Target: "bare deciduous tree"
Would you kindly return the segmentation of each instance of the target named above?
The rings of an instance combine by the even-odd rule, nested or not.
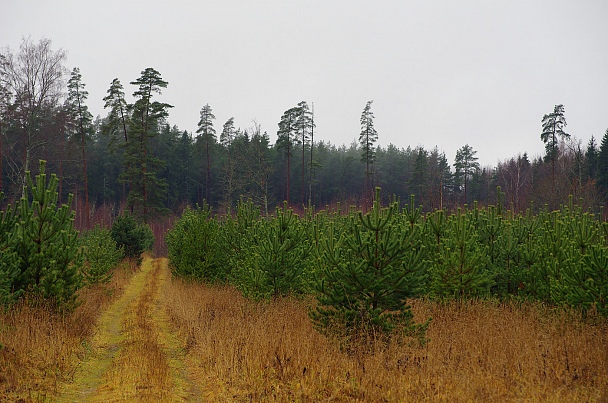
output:
[[[25,172],[29,171],[32,160],[37,156],[37,152],[47,141],[40,128],[40,119],[45,107],[56,105],[61,95],[64,83],[63,78],[66,69],[63,64],[66,58],[66,52],[61,49],[53,51],[51,47],[51,39],[43,38],[36,44],[29,37],[23,39],[18,53],[13,53],[10,49],[6,49],[0,56],[2,60],[0,64],[0,83],[9,93],[13,97],[12,116],[14,123],[19,129],[22,139],[22,155],[18,165],[13,163],[12,167],[19,170],[18,174],[25,185]]]

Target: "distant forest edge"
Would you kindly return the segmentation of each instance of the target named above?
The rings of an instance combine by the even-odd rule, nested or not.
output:
[[[216,122],[212,107],[202,99],[198,128],[193,134],[169,123],[171,105],[156,100],[169,85],[155,68],[147,68],[125,88],[118,77],[111,82],[104,98],[107,116],[93,118],[87,107],[88,92],[78,67],[70,71],[65,67],[66,51],[52,49],[49,38],[34,42],[26,37],[17,51],[6,49],[0,53],[0,190],[6,197],[0,203],[15,201],[21,195],[27,171],[37,174],[38,160],[46,160],[46,170],[59,176],[59,203],[67,202],[69,194],[74,194],[81,227],[90,228],[94,212],[103,208],[117,213],[124,207],[146,220],[170,212],[179,212],[186,206],[207,203],[219,211],[233,210],[239,199],[250,199],[267,213],[285,201],[290,205],[325,207],[339,202],[364,207],[371,205],[373,189],[381,186],[383,195],[409,202],[411,194],[424,210],[449,209],[476,201],[482,205],[494,204],[500,196],[506,208],[519,212],[531,206],[557,208],[571,195],[586,208],[598,213],[608,199],[608,129],[598,145],[593,136],[587,146],[566,132],[565,106],[557,105],[539,121],[539,132],[530,134],[546,144],[545,156],[531,160],[526,153],[506,159],[494,167],[480,167],[475,150],[467,144],[458,149],[452,165],[438,148],[378,146],[371,100],[364,107],[360,118],[361,130],[357,141],[339,146],[315,139],[314,105],[303,100],[278,116],[277,141],[272,145],[268,134],[255,120],[250,128],[235,128],[233,117],[224,123]],[[134,102],[130,104],[125,99],[125,91],[133,91]]]

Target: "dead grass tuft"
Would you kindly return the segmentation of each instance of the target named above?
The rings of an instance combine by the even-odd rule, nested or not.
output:
[[[72,312],[65,314],[58,313],[50,305],[40,301],[23,301],[6,310],[0,310],[0,352],[0,401],[24,399],[26,401],[44,400],[46,396],[56,395],[60,383],[72,377],[80,360],[87,351],[88,340],[92,335],[98,317],[113,299],[121,294],[133,271],[132,267],[121,266],[115,270],[112,279],[108,284],[88,287],[80,291],[77,308]]]
[[[169,316],[184,342],[191,378],[198,383],[206,401],[425,401],[584,401],[597,401],[607,398],[608,382],[608,328],[605,323],[587,324],[571,315],[552,311],[537,304],[497,304],[486,301],[440,304],[424,301],[412,301],[417,323],[433,317],[427,335],[430,341],[423,347],[400,342],[347,353],[337,343],[322,336],[314,330],[308,317],[306,302],[286,298],[257,304],[244,299],[230,287],[211,287],[174,280],[166,296]]]

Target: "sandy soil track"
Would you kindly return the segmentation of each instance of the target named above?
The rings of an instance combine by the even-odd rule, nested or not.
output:
[[[188,381],[183,362],[183,349],[175,335],[171,333],[163,303],[163,290],[170,280],[170,274],[166,259],[157,259],[145,258],[138,273],[134,275],[122,297],[109,307],[99,320],[98,330],[89,347],[89,353],[76,373],[73,381],[64,387],[58,401],[65,402],[180,401],[197,401],[196,388]]]

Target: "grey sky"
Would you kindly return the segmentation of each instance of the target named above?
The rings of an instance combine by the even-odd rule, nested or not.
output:
[[[68,50],[67,68],[79,67],[89,94],[88,106],[94,115],[106,116],[102,100],[113,78],[119,78],[129,95],[136,89],[130,85],[146,67],[154,67],[170,85],[158,99],[173,105],[168,121],[183,130],[195,131],[201,107],[208,102],[217,118],[214,125],[219,133],[224,122],[234,115],[235,125],[244,129],[251,126],[254,118],[275,141],[278,122],[283,112],[303,100],[315,104],[316,139],[347,145],[359,137],[359,118],[367,100],[374,100],[373,109],[380,145],[439,147],[453,163],[455,151],[466,143],[474,147],[482,164],[492,164],[526,151],[532,157],[544,154],[540,136],[542,115],[552,112],[555,104],[565,104],[568,132],[587,143],[593,133],[599,141],[608,127],[608,1],[519,1],[377,1],[229,1],[176,0],[172,1],[0,0],[0,46],[17,50],[23,36],[31,36],[36,43],[42,36],[53,40],[53,48]]]

